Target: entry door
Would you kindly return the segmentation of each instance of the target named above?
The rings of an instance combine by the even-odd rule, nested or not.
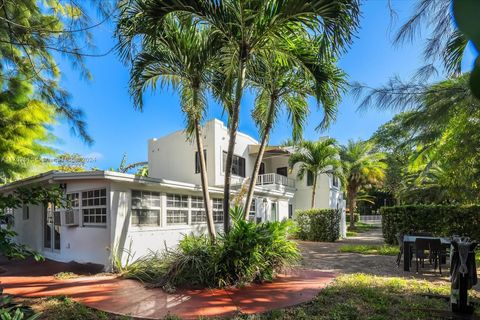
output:
[[[59,251],[61,247],[60,246],[61,237],[60,222],[60,211],[56,210],[52,203],[47,203],[49,204],[44,206],[43,219],[43,238],[44,248],[48,250],[54,250]]]
[[[281,168],[277,168],[277,174],[281,175],[285,177],[289,176],[288,175],[288,168],[286,167],[279,167]]]

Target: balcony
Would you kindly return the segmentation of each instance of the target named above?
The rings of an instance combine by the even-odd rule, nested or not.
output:
[[[258,177],[256,183],[256,185],[266,186],[271,185],[278,185],[293,188],[295,187],[295,181],[286,177],[285,176],[274,173],[266,173],[268,174],[264,174],[258,175]]]

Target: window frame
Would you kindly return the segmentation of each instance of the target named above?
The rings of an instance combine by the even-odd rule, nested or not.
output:
[[[204,204],[204,198],[201,196],[191,195],[189,196],[190,200],[190,220],[192,225],[195,224],[200,224],[207,223],[207,219],[206,212]],[[203,220],[197,220],[197,216],[194,221],[194,212],[196,216],[197,214],[198,216],[199,213]],[[195,202],[195,207],[194,208],[194,204]],[[195,201],[194,200],[195,197]]]
[[[84,227],[106,227],[108,223],[108,217],[109,213],[108,206],[108,197],[109,191],[106,186],[102,187],[77,191],[81,196],[80,200],[81,210],[81,225]],[[85,210],[95,210],[93,214],[94,217],[99,216],[105,216],[105,222],[90,222],[92,221],[85,222]],[[95,199],[99,199],[99,205],[95,204]],[[89,200],[93,200],[93,205],[88,204]],[[99,191],[99,196],[95,196],[95,191]],[[89,196],[88,192],[93,192],[93,196]],[[103,198],[105,198],[105,204],[101,204]],[[87,193],[87,197],[84,199],[84,193]],[[105,194],[103,197],[102,192],[105,189]],[[100,214],[97,214],[96,210],[100,210]],[[91,216],[92,214],[88,212],[87,216]],[[87,201],[87,205],[84,205],[84,201]],[[105,213],[102,212],[104,208]]]
[[[130,206],[131,211],[130,224],[134,227],[160,227],[162,224],[162,196],[161,192],[157,191],[146,190],[136,189],[130,189],[131,193]],[[147,211],[152,212],[156,212],[156,223],[140,223],[140,215],[134,213],[139,211],[142,212]],[[138,222],[136,224],[134,221],[134,217],[137,217]],[[139,200],[139,203],[135,204],[134,203],[135,200]],[[140,193],[139,196],[134,196],[135,193]],[[148,196],[148,199],[145,199],[144,196]],[[158,200],[158,205],[155,204]]]
[[[201,171],[200,163],[200,159],[198,151],[195,151],[195,174],[199,174]],[[205,160],[205,164],[207,165],[207,150],[205,149],[203,149],[204,156]]]
[[[166,226],[184,226],[189,225],[190,205],[190,195],[181,194],[175,193],[166,193],[165,221]],[[172,213],[176,214],[185,211],[186,213],[186,222],[169,222],[169,213],[174,212]],[[173,206],[169,206],[169,201],[169,196],[179,196],[180,198],[176,204],[177,200],[173,199]],[[183,197],[186,197],[186,206],[180,205],[182,206],[177,206],[177,204],[181,204],[184,202]],[[177,216],[172,216],[173,219],[178,218]]]
[[[313,172],[307,170],[306,182],[306,186],[310,186],[309,187],[313,186],[314,176]]]
[[[219,224],[224,222],[223,209],[223,199],[221,198],[212,198],[212,212],[214,223],[215,224]]]
[[[246,160],[244,157],[237,155],[233,154],[232,165],[232,175],[244,178],[246,177]],[[222,156],[222,161],[223,173],[225,173],[226,165],[226,158],[228,154],[227,151],[223,151]],[[237,166],[237,170],[234,170],[235,166]]]
[[[30,214],[29,205],[27,204],[23,204],[22,209],[22,220],[24,221],[28,221],[30,218]]]

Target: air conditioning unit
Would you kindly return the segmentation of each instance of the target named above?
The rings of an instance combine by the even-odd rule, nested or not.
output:
[[[64,225],[69,227],[78,226],[79,224],[79,209],[71,209],[65,211],[65,221]]]

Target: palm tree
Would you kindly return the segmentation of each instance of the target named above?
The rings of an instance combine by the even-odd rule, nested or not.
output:
[[[218,1],[214,0],[171,0],[161,1],[139,0],[123,0],[120,4],[120,15],[117,32],[120,36],[120,49],[124,57],[130,57],[134,51],[136,34],[141,33],[156,33],[163,19],[170,14],[175,13],[192,17],[200,24],[205,24],[211,27],[222,43],[218,58],[223,71],[227,92],[222,94],[223,97],[229,96],[229,102],[225,104],[229,117],[229,142],[225,168],[224,199],[224,228],[227,233],[229,229],[229,206],[231,171],[233,159],[233,154],[239,122],[240,104],[244,90],[246,77],[249,72],[251,62],[262,52],[281,52],[295,58],[288,50],[291,44],[300,37],[304,38],[310,35],[323,36],[317,50],[323,57],[340,52],[351,42],[352,34],[358,25],[359,7],[358,0],[285,0],[281,1],[235,0]]]
[[[322,123],[325,127],[335,118],[337,102],[340,98],[340,94],[345,84],[344,73],[331,62],[317,63],[318,73],[313,76],[308,70],[300,69],[294,69],[290,66],[281,63],[274,55],[270,55],[270,59],[266,59],[266,63],[260,63],[248,77],[249,84],[258,91],[252,116],[260,130],[261,136],[261,142],[250,180],[244,209],[245,219],[247,219],[258,175],[271,130],[274,126],[278,115],[283,106],[286,110],[292,125],[292,135],[293,141],[297,142],[301,140],[305,121],[309,110],[307,100],[308,96],[314,96],[324,109],[324,118]]]
[[[313,175],[311,207],[315,208],[315,202],[317,182],[318,176],[322,174],[326,174],[339,177],[342,175],[341,166],[338,153],[338,149],[336,145],[336,140],[332,138],[326,138],[315,142],[307,141],[302,142],[297,148],[296,152],[291,155],[289,159],[289,165],[291,170],[296,164],[300,164],[297,176],[300,180],[304,178],[305,174],[309,173]]]
[[[354,228],[354,211],[356,207],[357,196],[359,191],[366,186],[379,183],[384,178],[385,174],[386,165],[384,161],[385,156],[382,152],[373,152],[374,144],[367,141],[357,141],[349,140],[346,146],[342,146],[340,150],[340,155],[346,187],[348,206],[350,214],[350,227]]]
[[[145,90],[150,87],[154,90],[159,82],[162,87],[170,85],[180,92],[181,107],[186,117],[186,131],[188,138],[195,137],[197,150],[199,156],[202,190],[209,234],[212,240],[215,241],[216,235],[208,187],[208,182],[202,135],[201,134],[201,125],[207,106],[206,94],[208,90],[211,64],[218,49],[212,28],[205,26],[198,27],[194,20],[170,16],[162,20],[162,28],[154,34],[139,34],[142,39],[142,46],[140,52],[134,56],[130,82],[130,90],[137,108],[142,109],[143,105],[142,97]]]

